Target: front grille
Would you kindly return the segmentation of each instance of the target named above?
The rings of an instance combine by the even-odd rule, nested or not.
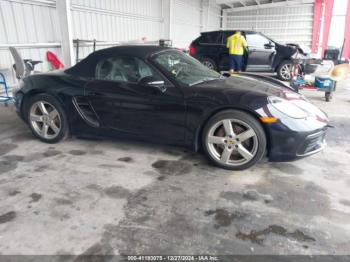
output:
[[[326,144],[325,139],[325,131],[322,131],[317,133],[309,135],[305,140],[303,144],[300,147],[297,153],[298,156],[304,156],[312,154],[317,152],[321,150],[325,147]]]

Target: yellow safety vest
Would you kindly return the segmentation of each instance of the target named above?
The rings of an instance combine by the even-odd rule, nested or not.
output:
[[[244,37],[241,35],[240,36],[236,34],[235,34],[227,38],[227,42],[226,46],[229,50],[229,54],[236,55],[243,55],[244,51],[244,47],[248,46],[247,45],[247,43]]]

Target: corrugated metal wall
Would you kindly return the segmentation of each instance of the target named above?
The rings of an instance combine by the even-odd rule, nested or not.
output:
[[[304,5],[302,6],[278,7],[266,9],[260,9],[236,12],[227,12],[225,28],[229,29],[252,30],[261,32],[278,42],[283,43],[291,42],[304,44],[310,47],[311,45],[312,32],[313,14],[313,5]]]
[[[54,1],[32,1],[0,0],[0,72],[5,73],[6,77],[10,83],[13,83],[14,72],[11,68],[13,61],[6,45],[22,45],[19,50],[24,58],[31,58],[34,60],[39,60],[46,61],[46,51],[49,49],[61,56],[61,52],[59,47],[60,43],[60,35]],[[45,62],[37,66],[37,70],[49,70],[48,64]],[[34,46],[40,43],[40,47]]]
[[[217,30],[220,29],[221,13],[221,7],[216,4],[215,0],[193,0],[189,1],[183,0],[171,0],[171,23],[170,38],[173,39],[173,45],[180,48],[187,48],[190,44],[196,37],[200,35],[200,32],[205,31]]]
[[[220,29],[220,8],[214,0],[87,0],[71,0],[73,39],[80,39],[116,42],[135,40],[140,40],[145,37],[149,40],[156,40],[162,38],[171,38],[175,47],[188,47],[189,43],[200,34],[202,30],[211,29],[209,30]],[[56,8],[55,0],[0,0],[0,72],[6,72],[8,81],[13,82],[11,75],[14,76],[12,68],[13,61],[8,49],[8,45],[17,45],[20,52],[24,58],[38,60],[45,62],[36,68],[40,71],[46,71],[50,69],[46,59],[46,50],[52,50],[62,61],[61,44],[61,35]],[[80,49],[79,58],[83,58],[92,51],[92,47],[85,47]],[[203,2],[209,6],[209,15],[204,17],[202,8]],[[108,46],[100,46],[97,48],[103,48]]]
[[[162,0],[89,0],[72,0],[72,10],[73,32],[74,38],[83,39],[113,42],[116,41],[123,41],[138,40],[145,37],[149,40],[155,40],[161,38],[162,12]],[[79,58],[84,57],[92,51],[92,47],[80,48]],[[100,46],[97,48],[104,48],[107,46]]]

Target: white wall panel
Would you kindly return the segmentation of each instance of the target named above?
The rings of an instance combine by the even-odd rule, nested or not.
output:
[[[57,54],[60,58],[61,52],[59,48],[51,48],[45,47],[45,43],[60,43],[60,36],[55,7],[55,2],[48,0],[43,1],[37,0],[18,1],[14,0],[0,0],[0,72],[5,73],[10,84],[14,83],[14,73],[12,69],[12,65],[14,62],[8,49],[7,45],[26,44],[31,44],[42,43],[43,47],[22,47],[18,48],[23,58],[43,61],[43,63],[36,66],[36,69],[42,71],[46,71],[50,69],[49,65],[46,61],[46,51],[50,50]]]
[[[189,1],[181,0],[172,0],[171,5],[171,33],[170,38],[173,39],[173,45],[180,48],[184,48],[188,47],[191,41],[200,34],[201,30],[201,14],[202,10],[201,5],[201,0],[193,0]]]
[[[227,11],[226,25],[224,26],[228,29],[253,30],[261,32],[278,42],[282,43],[286,43],[290,42],[299,43],[311,46],[313,15],[313,5],[305,5],[301,6],[279,7],[274,8],[250,10],[237,12],[231,11]]]

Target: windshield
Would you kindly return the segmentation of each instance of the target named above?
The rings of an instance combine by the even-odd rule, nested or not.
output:
[[[220,74],[204,66],[200,62],[193,58],[181,52],[177,51],[166,51],[155,55],[152,59],[157,64],[172,75],[177,81],[183,84],[191,86],[197,84],[222,78]]]

